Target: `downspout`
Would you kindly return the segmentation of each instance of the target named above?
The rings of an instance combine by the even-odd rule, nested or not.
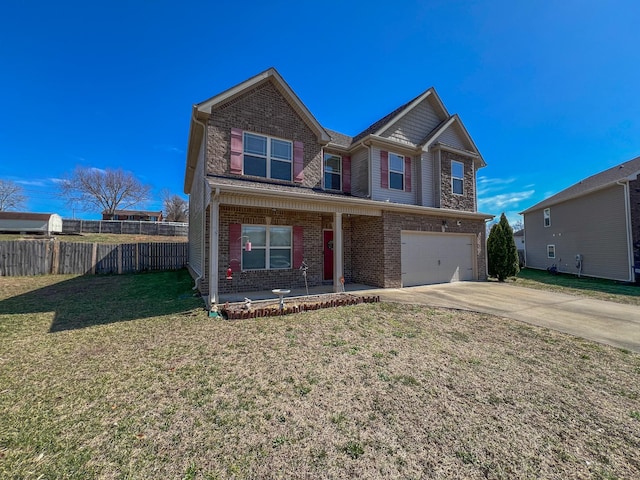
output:
[[[192,121],[196,124],[200,125],[203,130],[203,139],[207,138],[206,137],[206,125],[202,122],[197,119],[195,114],[198,109],[194,107],[192,110]],[[204,268],[202,268],[200,274],[195,280],[195,284],[193,290],[199,290],[201,284],[204,277]],[[210,193],[206,187],[203,192],[204,199],[202,199],[203,203],[202,203],[205,208],[208,203],[207,194],[210,200]],[[201,245],[201,252],[205,252],[205,235],[203,234],[200,241]],[[205,185],[208,187],[208,184]],[[204,223],[204,217],[203,220]]]
[[[619,180],[615,183],[618,185],[623,186],[624,191],[626,228],[628,247],[627,256],[628,254],[629,278],[628,282],[634,282],[635,278],[634,266],[633,257],[633,242],[631,228],[630,199],[629,186],[628,180],[622,184]]]

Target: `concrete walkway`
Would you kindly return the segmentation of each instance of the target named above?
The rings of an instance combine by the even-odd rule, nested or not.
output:
[[[453,308],[497,315],[556,330],[587,339],[640,353],[640,307],[580,297],[492,282],[458,282],[447,284],[433,285],[400,289],[385,289],[375,290],[375,294],[380,296],[382,301],[387,301]]]

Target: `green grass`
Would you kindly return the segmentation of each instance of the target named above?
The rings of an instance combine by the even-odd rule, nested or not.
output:
[[[517,285],[532,288],[549,290],[564,293],[584,296],[621,303],[640,305],[640,285],[588,277],[579,277],[575,275],[562,273],[553,275],[545,271],[525,268],[512,280]]]
[[[183,271],[114,276],[0,277],[0,479],[85,479],[368,478],[379,479],[436,478],[640,478],[638,403],[640,396],[640,355],[484,314],[393,304],[366,304],[256,320],[226,321],[209,318],[191,289],[191,278]]]

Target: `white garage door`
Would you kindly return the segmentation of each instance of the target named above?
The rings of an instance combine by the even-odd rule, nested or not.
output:
[[[469,280],[474,280],[474,236],[470,235],[427,233],[423,232],[403,231],[401,235],[401,253],[402,283],[403,287]]]

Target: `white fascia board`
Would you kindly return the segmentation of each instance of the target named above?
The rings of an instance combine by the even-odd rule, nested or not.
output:
[[[353,149],[361,144],[368,146],[377,145],[395,149],[394,151],[402,153],[407,153],[411,155],[420,154],[420,149],[416,145],[399,142],[394,140],[372,134],[369,134],[352,147]]]
[[[283,90],[292,103],[294,107],[301,115],[315,132],[320,143],[329,143],[330,137],[328,134],[304,104],[278,72],[273,67],[205,101],[200,103],[195,106],[200,112],[210,113],[212,108],[219,104],[224,103],[243,93],[243,92],[272,77],[275,81],[278,87]]]
[[[327,198],[303,192],[287,192],[247,186],[236,185],[216,184],[214,179],[208,179],[208,182],[213,189],[219,189],[221,194],[228,193],[243,194],[255,199],[259,197],[282,198],[310,202],[327,206],[329,211],[343,211],[351,207],[359,207],[365,216],[364,210],[369,210],[369,215],[378,216],[382,210],[389,211],[411,213],[433,216],[444,217],[465,218],[478,220],[493,219],[493,215],[480,213],[407,204],[395,203],[350,197]],[[293,205],[291,209],[296,209]]]
[[[456,120],[456,116],[451,116],[434,134],[422,147],[422,151],[428,152],[429,148],[446,129]]]

